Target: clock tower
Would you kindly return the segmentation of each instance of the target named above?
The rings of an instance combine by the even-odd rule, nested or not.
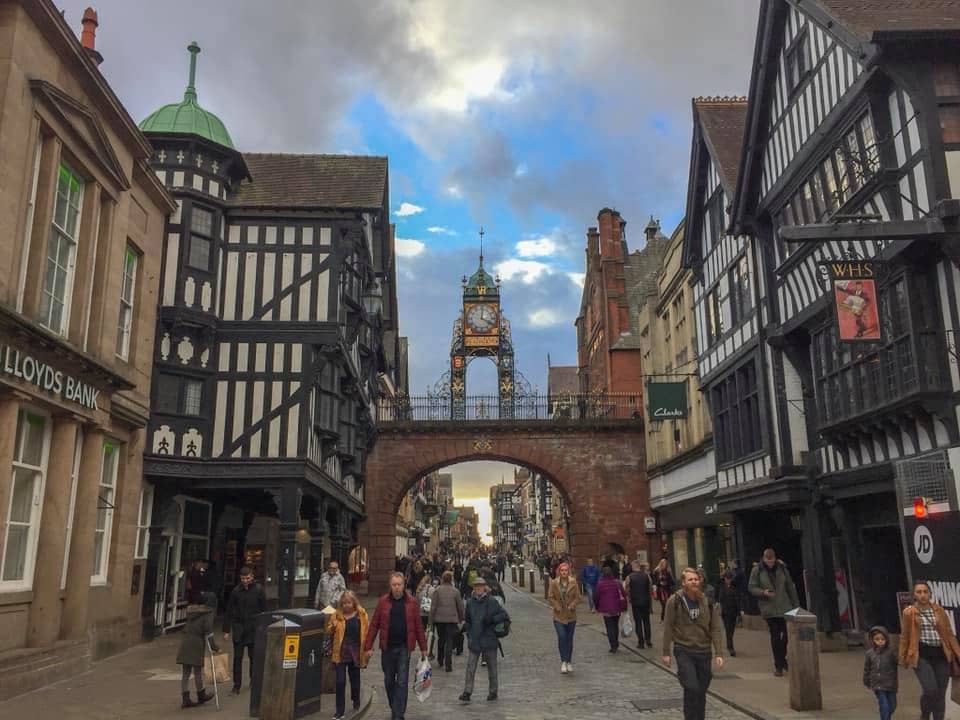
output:
[[[515,378],[514,355],[509,322],[502,314],[499,277],[493,278],[484,270],[482,249],[483,229],[480,230],[481,248],[478,270],[469,278],[463,277],[462,309],[454,325],[451,347],[450,386],[452,419],[462,419],[466,417],[466,368],[472,359],[478,357],[489,357],[496,363],[498,370],[498,406],[500,419],[513,418],[515,405]]]

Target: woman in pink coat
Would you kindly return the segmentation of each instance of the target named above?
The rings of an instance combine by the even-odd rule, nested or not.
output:
[[[609,565],[604,565],[602,569],[602,575],[598,582],[595,593],[595,601],[597,612],[603,615],[611,653],[616,653],[619,648],[619,621],[621,613],[627,608],[627,598],[624,590],[620,582],[614,575],[612,569]]]

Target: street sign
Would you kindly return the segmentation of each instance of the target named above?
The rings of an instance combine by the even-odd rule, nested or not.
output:
[[[881,263],[871,260],[835,260],[819,264],[829,279],[836,316],[838,339],[842,342],[879,342],[882,338],[879,314],[879,301],[876,278],[880,270]]]
[[[649,417],[651,421],[662,421],[670,419],[682,419],[688,417],[687,390],[687,382],[648,382],[646,386]]]

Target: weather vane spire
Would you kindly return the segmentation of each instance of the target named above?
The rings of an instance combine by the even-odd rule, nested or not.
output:
[[[190,54],[190,61],[188,85],[186,89],[184,99],[196,101],[197,95],[195,85],[196,77],[197,55],[201,52],[201,48],[196,41],[192,41],[187,49]]]
[[[480,244],[480,254],[479,258],[481,268],[483,265],[483,238],[485,234],[484,228],[481,226],[479,230]]]

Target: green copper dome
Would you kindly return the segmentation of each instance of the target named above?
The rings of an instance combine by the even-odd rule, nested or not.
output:
[[[215,115],[199,106],[195,87],[196,61],[200,48],[196,41],[187,46],[191,56],[190,61],[189,82],[181,102],[162,106],[142,121],[139,126],[141,130],[147,133],[168,134],[193,134],[231,149],[235,149],[231,138],[223,122]]]

